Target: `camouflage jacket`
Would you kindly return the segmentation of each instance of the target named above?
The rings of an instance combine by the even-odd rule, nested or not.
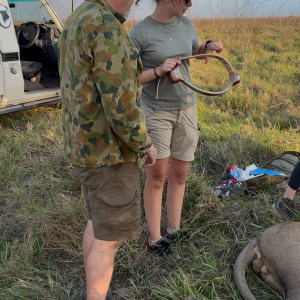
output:
[[[126,20],[119,14],[104,0],[90,0],[82,3],[71,15],[67,20],[59,40],[59,69],[61,81],[63,137],[64,147],[66,155],[72,164],[84,167],[99,167],[113,165],[121,162],[126,163],[137,161],[138,154],[147,154],[151,143],[146,127],[144,115],[140,107],[140,79],[142,71],[142,64],[137,50],[121,24]]]

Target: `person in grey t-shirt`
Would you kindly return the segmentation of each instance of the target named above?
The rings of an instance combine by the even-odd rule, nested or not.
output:
[[[178,64],[183,77],[191,82],[189,71],[189,60],[180,61],[175,58],[199,54],[210,53],[214,51],[221,52],[223,48],[222,42],[208,41],[203,45],[197,35],[195,27],[189,19],[182,15],[192,6],[192,0],[154,0],[157,4],[154,13],[143,20],[132,28],[129,36],[139,51],[143,65],[143,71],[141,81],[142,87],[142,107],[145,115],[147,128],[153,144],[157,150],[157,158],[156,165],[147,169],[147,178],[144,191],[144,198],[145,212],[150,234],[148,245],[149,249],[154,251],[161,255],[163,253],[171,256],[176,259],[181,258],[171,250],[169,242],[178,240],[181,214],[186,178],[188,172],[190,161],[194,160],[194,153],[196,149],[199,136],[199,126],[197,126],[196,96],[194,91],[181,83],[172,86],[165,75]],[[162,195],[163,185],[168,172],[167,206],[168,226],[165,235],[166,239],[162,239],[160,230]],[[159,90],[159,98],[155,100],[155,87],[157,78],[161,78]]]

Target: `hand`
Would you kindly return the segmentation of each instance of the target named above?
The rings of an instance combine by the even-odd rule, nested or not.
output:
[[[147,156],[146,157],[146,162],[145,160],[144,168],[150,167],[155,165],[156,162],[157,152],[156,148],[152,145],[149,149],[149,152]]]
[[[207,49],[206,54],[210,54],[214,51],[216,51],[218,53],[222,52],[223,48],[223,43],[220,41],[215,41],[217,42],[212,42],[207,44]],[[207,64],[209,59],[209,57],[206,57],[205,60],[205,64]]]
[[[156,69],[157,74],[162,77],[166,75],[169,72],[177,65],[181,66],[181,61],[177,59],[171,58],[167,58],[164,63],[158,67]]]

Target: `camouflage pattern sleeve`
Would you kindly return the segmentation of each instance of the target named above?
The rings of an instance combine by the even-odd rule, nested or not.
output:
[[[140,78],[142,70],[142,65],[136,48],[122,27],[109,22],[109,20],[105,20],[108,25],[105,32],[93,32],[94,37],[93,41],[89,44],[89,54],[94,60],[92,71],[95,83],[100,94],[105,116],[109,125],[117,136],[134,151],[140,154],[147,154],[151,143],[145,124],[145,117],[141,109],[140,96]],[[133,61],[138,67],[134,67]]]
[[[59,40],[59,67],[61,83],[62,103],[62,123],[64,147],[66,156],[71,163],[79,166],[92,168],[109,166],[120,163],[128,163],[135,162],[138,158],[138,154],[147,154],[148,149],[151,145],[150,138],[146,129],[144,113],[140,110],[140,79],[142,71],[142,65],[137,50],[129,38],[122,25],[126,21],[105,0],[86,0],[70,15],[65,24]]]

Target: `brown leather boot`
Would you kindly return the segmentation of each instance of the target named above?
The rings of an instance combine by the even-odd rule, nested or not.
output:
[[[294,216],[295,206],[295,201],[291,200],[291,199],[283,197],[280,197],[277,202],[273,204],[272,209],[276,212],[288,218],[292,218]]]

